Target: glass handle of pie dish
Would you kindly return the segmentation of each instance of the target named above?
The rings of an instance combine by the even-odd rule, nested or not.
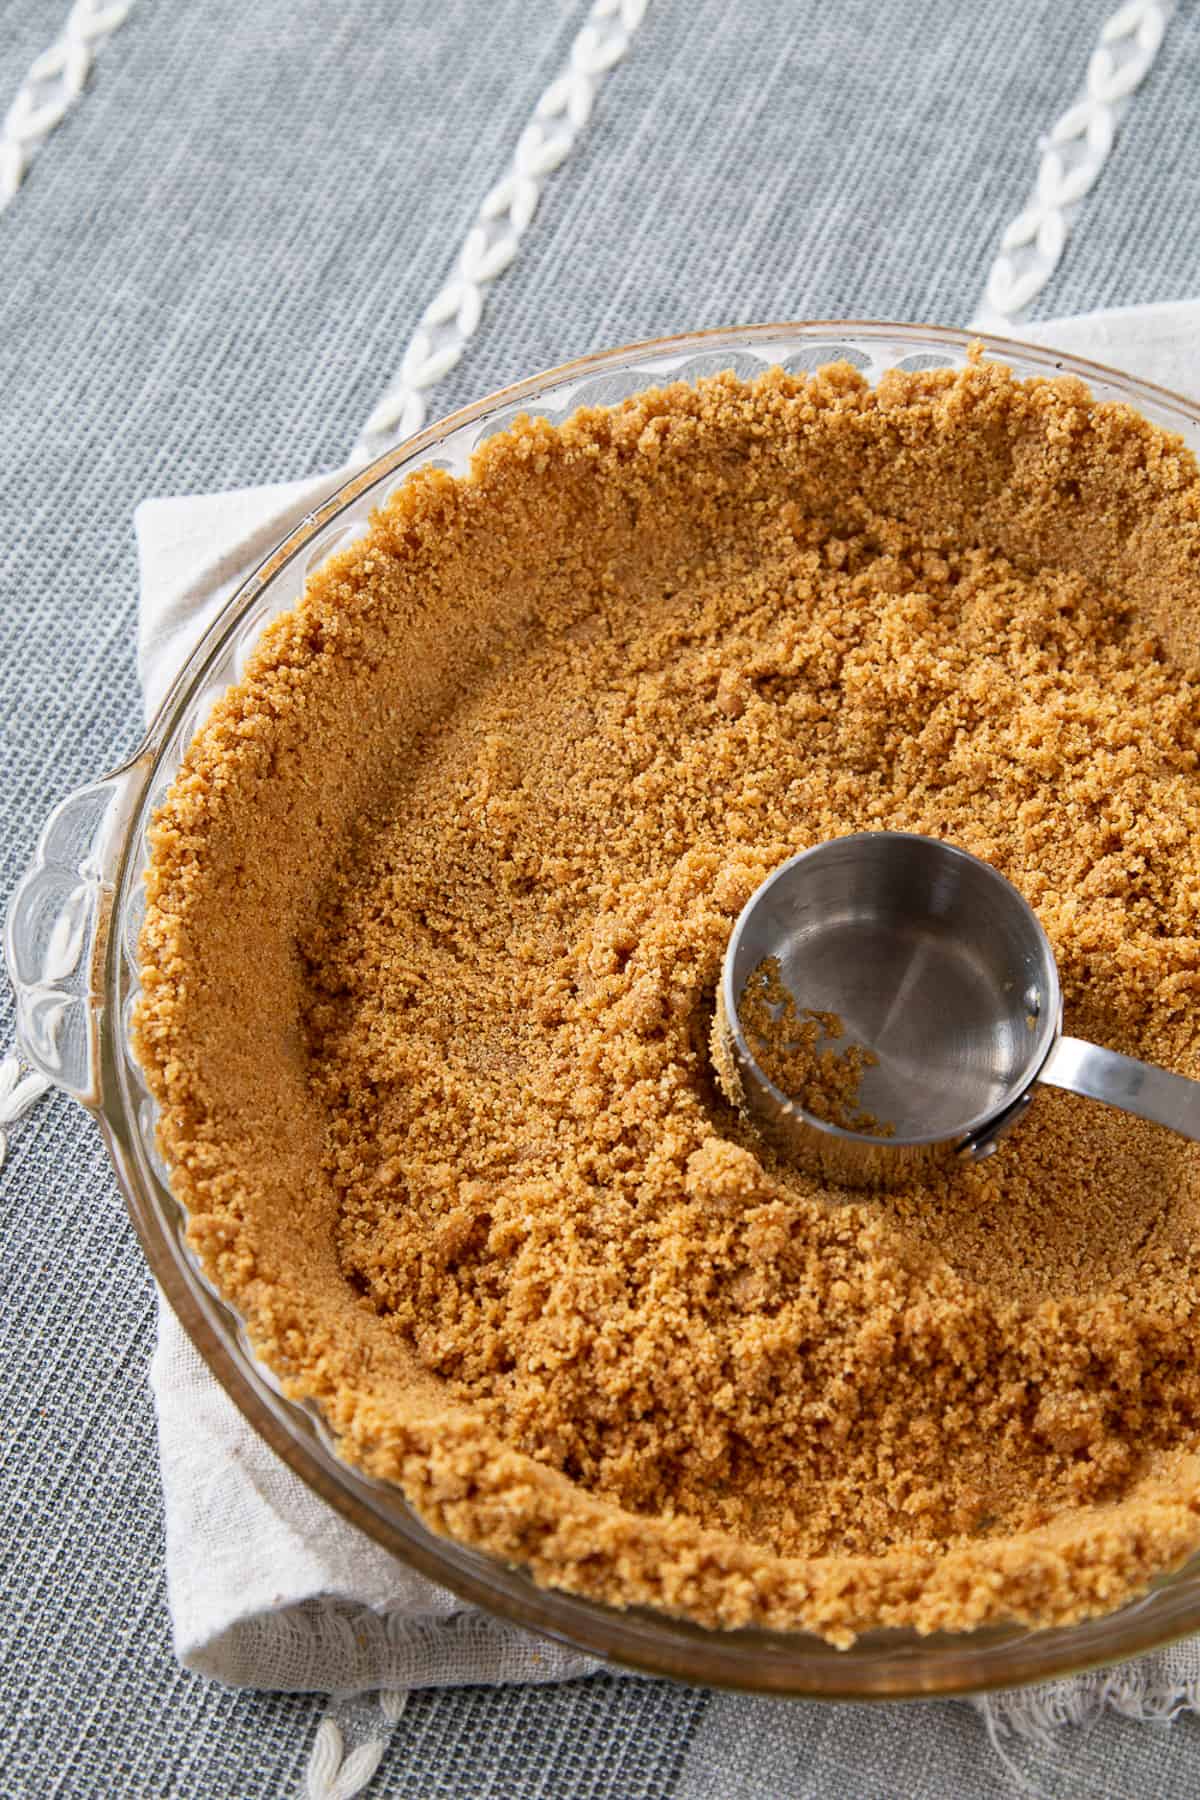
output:
[[[1039,1074],[1039,1081],[1076,1093],[1158,1123],[1189,1139],[1200,1141],[1200,1082],[1073,1037],[1061,1036]]]
[[[98,1031],[103,991],[103,968],[115,874],[132,802],[141,788],[139,760],[69,795],[51,813],[40,835],[32,863],[16,887],[9,906],[5,932],[5,958],[16,1001],[16,1035],[20,1054],[53,1084],[91,1108],[100,1105]]]

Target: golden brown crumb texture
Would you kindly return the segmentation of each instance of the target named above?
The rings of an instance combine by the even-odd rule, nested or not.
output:
[[[430,1525],[582,1595],[673,1610],[709,1625],[807,1627],[841,1644],[871,1625],[960,1630],[1000,1618],[1059,1624],[1117,1606],[1200,1546],[1199,1147],[1052,1089],[992,1161],[879,1197],[834,1190],[778,1161],[722,1098],[707,1055],[714,994],[728,930],[751,891],[780,860],[830,836],[883,826],[945,837],[995,864],[1036,908],[1060,960],[1068,1031],[1200,1075],[1199,475],[1180,442],[1070,380],[1023,384],[986,362],[964,370],[889,375],[873,390],[849,368],[666,388],[553,426],[528,419],[482,446],[468,480],[422,471],[381,507],[366,538],[322,567],[195,741],[155,825],[136,1041],[162,1112],[161,1140],[203,1261],[293,1391],[321,1402],[347,1458],[398,1484]]]
[[[751,971],[737,1004],[738,1019],[757,1067],[786,1096],[797,1103],[811,1116],[864,1135],[894,1136],[894,1124],[879,1119],[860,1104],[860,1088],[865,1071],[878,1065],[878,1055],[867,1046],[845,1042],[845,1024],[838,1013],[801,1007],[783,980],[779,957],[767,956]],[[715,1028],[709,1039],[715,1070],[728,1098],[736,1104],[742,1099],[741,1083],[724,1077]]]

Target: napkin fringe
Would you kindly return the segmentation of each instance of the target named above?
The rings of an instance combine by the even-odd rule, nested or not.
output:
[[[523,1633],[471,1608],[441,1618],[415,1617],[400,1610],[379,1611],[334,1595],[319,1595],[277,1612],[260,1612],[239,1620],[225,1631],[181,1651],[181,1659],[192,1672],[230,1685],[288,1692],[316,1691],[343,1697],[384,1688],[411,1689],[442,1686],[556,1682],[589,1675],[603,1666],[595,1659]]]
[[[1051,1748],[1065,1729],[1092,1727],[1106,1712],[1113,1712],[1139,1723],[1168,1724],[1183,1712],[1200,1712],[1200,1678],[1181,1678],[1175,1681],[1155,1680],[1154,1669],[1135,1663],[1099,1673],[989,1697],[976,1701],[994,1748],[1003,1756],[1002,1740],[1010,1736],[1042,1750]]]

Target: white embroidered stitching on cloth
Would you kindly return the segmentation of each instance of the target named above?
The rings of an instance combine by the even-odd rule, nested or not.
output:
[[[1005,331],[1041,292],[1060,262],[1079,205],[1099,179],[1113,147],[1120,120],[1159,52],[1174,0],[1130,0],[1106,21],[1088,65],[1085,95],[1058,119],[1041,143],[1041,159],[1034,191],[1025,209],[1008,226],[1001,240],[1001,250],[990,269],[981,306],[972,324],[981,329]]]
[[[39,1073],[30,1073],[22,1078],[20,1057],[13,1051],[0,1064],[0,1169],[2,1169],[7,1151],[7,1128],[23,1117],[51,1088],[51,1081]]]
[[[337,1706],[332,1704],[320,1723],[305,1775],[304,1800],[352,1800],[367,1787],[379,1767],[393,1731],[407,1704],[408,1692],[402,1689],[383,1689],[378,1692],[378,1713],[364,1720],[354,1701],[347,1702],[345,1716],[339,1720]],[[345,1740],[356,1724],[368,1733],[354,1748],[347,1749]]]
[[[0,127],[0,212],[13,200],[35,151],[59,124],[81,96],[94,60],[96,46],[126,21],[134,0],[116,0],[106,5],[100,0],[76,0],[58,38],[31,66]]]
[[[482,201],[476,222],[466,237],[449,281],[428,305],[407,348],[396,380],[389,386],[364,425],[350,461],[362,464],[420,429],[426,417],[425,392],[457,366],[480,323],[488,287],[515,260],[521,238],[533,219],[546,178],[566,160],[589,120],[601,83],[626,53],[646,13],[649,0],[597,0],[572,45],[568,66],[541,95],[531,120],[519,137],[510,170]]]

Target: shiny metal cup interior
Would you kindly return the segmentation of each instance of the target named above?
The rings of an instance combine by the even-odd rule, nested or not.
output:
[[[830,1178],[854,1185],[888,1185],[914,1178],[933,1160],[984,1154],[1020,1112],[1061,1028],[1061,995],[1053,951],[1036,917],[1017,890],[996,870],[962,849],[919,835],[881,830],[830,840],[785,862],[756,890],[736,923],[725,958],[721,1013],[743,1105],[783,1151]],[[837,1058],[852,1044],[874,1057],[856,1082],[855,1105],[874,1120],[871,1128],[855,1130],[813,1114],[775,1084],[757,1059],[739,1015],[747,983],[768,957],[777,959],[781,981],[801,1012],[837,1016],[841,1034],[824,1038],[822,1048]]]
[[[865,1700],[969,1693],[1032,1682],[1129,1657],[1200,1629],[1200,1556],[1162,1579],[1148,1595],[1110,1614],[1065,1627],[1034,1629],[1013,1621],[957,1635],[879,1628],[840,1651],[813,1634],[744,1628],[716,1632],[658,1611],[616,1609],[537,1584],[528,1572],[430,1532],[397,1489],[344,1462],[317,1408],[295,1400],[253,1351],[242,1322],[208,1280],[187,1237],[187,1223],[154,1140],[157,1110],[130,1046],[129,1020],[139,992],[138,938],[143,912],[149,824],[214,702],[239,678],[263,631],[299,599],[309,573],[367,529],[370,515],[410,473],[432,466],[465,476],[476,447],[522,412],[560,422],[580,405],[608,405],[641,388],[732,370],[746,379],[778,365],[797,373],[848,360],[872,383],[894,368],[960,367],[967,362],[971,333],[932,326],[846,320],[789,322],[696,333],[609,350],[529,378],[437,422],[356,474],[296,525],[236,592],[193,650],[131,760],[66,796],[47,821],[8,912],[5,953],[17,1001],[22,1054],[95,1117],[153,1274],[210,1371],[264,1440],[312,1491],[386,1550],[474,1605],[603,1658],[678,1679],[786,1695]],[[983,352],[1023,377],[1069,374],[1087,383],[1097,400],[1126,402],[1200,454],[1200,406],[1145,383],[1056,351],[984,337]]]
[[[933,1163],[989,1157],[1029,1107],[1039,1081],[1111,1105],[1200,1142],[1200,1081],[1062,1033],[1062,996],[1053,950],[1031,906],[997,870],[960,848],[917,834],[881,830],[833,839],[785,862],[750,896],[727,946],[713,1042],[718,1070],[731,1096],[785,1155],[844,1185],[891,1187],[913,1179]],[[801,1031],[816,1034],[799,1067],[803,1083],[788,1093],[770,1072],[780,1036],[798,1041]],[[747,1029],[749,984],[769,966],[777,984],[767,1012],[778,1023]]]

